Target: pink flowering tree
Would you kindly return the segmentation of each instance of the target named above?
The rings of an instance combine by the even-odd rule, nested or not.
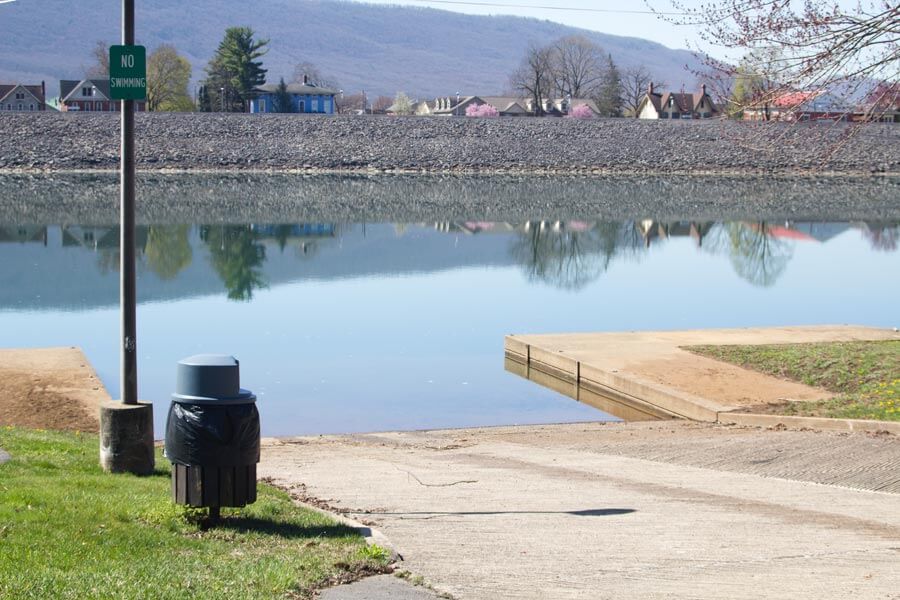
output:
[[[492,118],[499,117],[499,112],[494,106],[484,103],[486,104],[475,104],[469,105],[466,109],[466,117],[483,117]]]
[[[569,117],[579,119],[590,119],[594,117],[594,114],[590,107],[584,104],[582,104],[572,107],[568,114]]]

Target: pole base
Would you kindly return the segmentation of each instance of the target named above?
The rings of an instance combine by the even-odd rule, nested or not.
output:
[[[153,472],[155,464],[152,403],[142,403],[127,405],[121,402],[111,401],[100,405],[100,465],[105,471],[115,473],[130,473],[138,475],[147,475]]]

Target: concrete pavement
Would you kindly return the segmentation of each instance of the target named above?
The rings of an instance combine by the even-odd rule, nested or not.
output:
[[[260,473],[306,497],[314,497],[383,532],[403,557],[403,567],[422,577],[437,590],[461,599],[528,598],[900,598],[900,438],[890,435],[747,429],[676,421],[650,423],[598,424],[337,436],[264,441]]]

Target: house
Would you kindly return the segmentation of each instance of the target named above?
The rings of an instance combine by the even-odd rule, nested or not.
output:
[[[705,84],[701,85],[701,91],[697,93],[680,93],[668,92],[664,94],[655,91],[652,81],[638,106],[637,114],[640,119],[704,119],[717,117],[721,114],[719,109],[707,92]]]
[[[434,101],[418,102],[413,104],[413,114],[424,116],[465,116],[468,107],[486,104],[493,106],[502,117],[534,116],[533,99],[511,96],[461,96],[449,97],[436,97]],[[544,100],[543,107],[545,116],[565,116],[572,107],[584,104],[590,108],[595,115],[599,115],[600,111],[592,99],[579,99],[557,98]]]
[[[327,88],[318,86],[312,83],[304,75],[304,83],[295,83],[287,84],[287,91],[291,99],[293,113],[335,114],[335,96],[340,92]],[[271,113],[278,112],[276,102],[279,84],[266,84],[253,89],[256,96],[250,100],[249,113]]]
[[[0,111],[10,111],[21,112],[42,111],[46,109],[46,91],[44,81],[39,85],[5,84],[0,84]]]
[[[848,120],[850,112],[847,106],[836,97],[822,90],[813,91],[790,91],[769,95],[769,97],[745,108],[743,112],[743,119],[755,121],[760,120],[789,121]]]
[[[120,101],[111,99],[108,79],[100,78],[96,79],[70,80],[61,80],[59,100],[57,104],[58,110],[65,112],[117,112],[120,108]],[[146,101],[135,101],[135,111],[146,111]]]

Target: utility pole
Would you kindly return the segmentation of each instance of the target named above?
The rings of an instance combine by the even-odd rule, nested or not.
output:
[[[120,380],[121,402],[104,402],[100,408],[100,462],[105,471],[149,474],[153,472],[155,460],[153,441],[153,422],[152,403],[138,402],[137,369],[135,251],[135,157],[134,122],[135,100],[146,100],[146,49],[142,46],[134,46],[135,22],[134,0],[122,0],[122,45],[110,47],[109,76],[111,100],[120,100],[121,123],[120,132],[121,151],[120,230]]]
[[[134,237],[135,219],[134,100],[126,99],[121,101],[121,180],[120,279],[121,329],[121,367],[120,376],[122,400],[124,404],[137,404],[136,316],[135,249]],[[122,45],[127,46],[134,46],[134,0],[123,0],[122,23]]]

